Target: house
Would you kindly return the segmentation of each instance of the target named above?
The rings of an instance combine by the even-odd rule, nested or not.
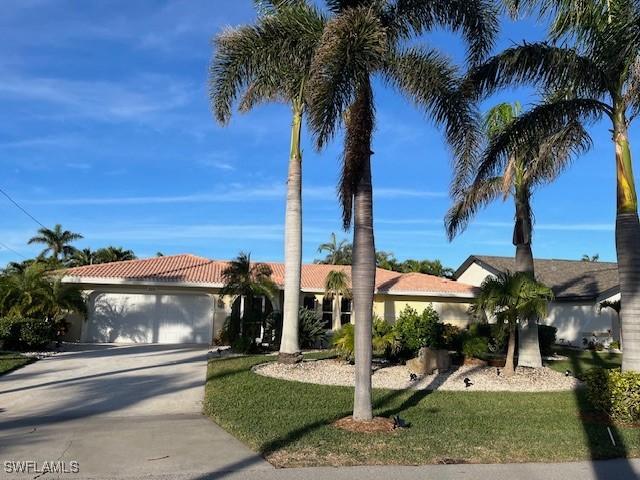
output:
[[[92,342],[161,343],[210,343],[234,308],[240,308],[240,300],[219,295],[223,284],[222,273],[228,263],[187,254],[76,267],[65,270],[62,282],[78,285],[87,295],[88,319],[72,319],[69,340]],[[374,313],[392,323],[407,304],[420,311],[430,304],[438,311],[443,322],[465,327],[469,321],[467,311],[474,296],[475,288],[460,282],[418,273],[403,274],[377,268]],[[324,283],[329,270],[343,270],[350,276],[350,266],[307,264],[302,266],[301,289],[301,305],[314,309],[322,316],[329,329],[332,324],[333,300],[324,297]],[[274,298],[261,298],[258,305],[262,312],[280,311],[283,299],[284,267],[283,263],[267,263],[273,271],[272,278],[281,290]],[[351,301],[343,299],[340,306],[341,324],[351,321]]]
[[[620,340],[620,324],[617,314],[609,308],[600,311],[599,304],[605,300],[613,301],[620,298],[617,264],[608,262],[595,262],[549,259],[534,259],[535,278],[553,289],[555,297],[549,308],[548,316],[540,322],[557,327],[557,342],[581,346],[584,338],[588,340],[595,336]],[[479,286],[487,276],[515,269],[515,262],[513,257],[470,255],[453,275],[456,280],[465,284]]]

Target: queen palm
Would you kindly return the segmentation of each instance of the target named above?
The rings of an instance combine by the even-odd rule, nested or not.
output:
[[[92,265],[99,262],[96,261],[96,252],[90,248],[85,248],[83,249],[74,249],[73,253],[70,255],[69,262],[70,266],[75,267],[79,266]]]
[[[38,234],[29,240],[27,244],[32,244],[36,243],[45,245],[47,247],[39,254],[43,257],[49,255],[55,261],[60,261],[61,254],[64,259],[73,253],[74,249],[71,243],[84,237],[81,234],[72,232],[68,230],[63,230],[61,225],[57,224],[53,229],[43,227],[38,230]]]
[[[300,146],[303,115],[306,107],[305,95],[312,58],[324,27],[324,17],[304,0],[270,0],[260,2],[263,9],[256,24],[244,26],[224,31],[215,38],[216,51],[211,65],[210,96],[213,110],[218,121],[223,124],[229,123],[234,102],[240,94],[239,109],[245,113],[257,104],[268,101],[283,101],[292,107],[291,143],[289,154],[285,222],[285,244],[284,248],[285,264],[283,327],[279,359],[287,362],[299,359],[298,320],[302,254],[302,220],[301,171],[302,155]]]
[[[527,83],[533,83],[564,93],[555,100],[539,105],[513,123],[501,140],[489,147],[479,170],[502,171],[509,155],[509,145],[527,142],[546,133],[555,131],[573,118],[589,121],[605,118],[611,122],[617,185],[616,246],[622,304],[622,326],[626,344],[621,369],[640,371],[640,225],[628,130],[640,109],[640,31],[637,27],[640,21],[640,3],[633,0],[595,0],[580,2],[572,0],[512,0],[515,7],[541,6],[541,14],[551,16],[550,38],[553,43],[528,43],[510,48],[492,58],[471,72],[467,84],[470,92],[479,97],[490,94],[501,87]]]
[[[122,261],[134,260],[137,258],[133,251],[119,247],[109,246],[107,247],[101,248],[95,251],[94,256],[94,263],[106,263]]]
[[[473,306],[474,310],[488,313],[496,318],[498,322],[508,324],[509,335],[506,361],[504,370],[507,377],[513,375],[515,369],[514,358],[517,319],[522,318],[528,318],[546,316],[548,303],[553,299],[553,294],[550,288],[534,280],[528,272],[502,272],[495,276],[489,276],[482,283]]]
[[[332,330],[338,330],[341,326],[341,302],[342,298],[350,296],[349,282],[347,274],[341,270],[331,270],[327,275],[325,279],[325,296],[333,300],[333,315]]]
[[[590,138],[580,123],[574,121],[553,134],[540,138],[528,145],[522,145],[518,152],[511,155],[502,174],[489,176],[483,171],[473,178],[470,184],[456,200],[447,214],[445,221],[448,235],[450,239],[466,229],[469,222],[481,208],[501,197],[505,199],[509,196],[513,198],[515,209],[512,242],[516,248],[515,263],[515,271],[528,273],[535,278],[532,248],[533,226],[533,215],[531,205],[532,196],[536,187],[553,181],[568,165],[573,155],[586,150],[590,147]],[[537,318],[520,319],[518,365],[537,368],[542,367],[538,337]],[[513,104],[501,103],[491,108],[485,117],[485,129],[488,139],[496,140],[521,113],[521,105],[517,102]]]
[[[442,25],[461,32],[469,44],[469,60],[478,60],[489,50],[496,28],[496,18],[488,0],[435,0],[431,1],[329,0],[327,4],[334,17],[327,22],[313,65],[310,85],[309,118],[318,148],[325,146],[343,122],[345,129],[342,169],[338,192],[342,208],[344,229],[349,229],[353,220],[353,244],[352,287],[355,315],[355,355],[356,369],[353,419],[369,421],[372,417],[371,393],[372,313],[376,261],[373,228],[373,207],[371,167],[372,139],[375,122],[375,105],[372,81],[377,74],[427,111],[437,124],[445,125],[446,136],[456,155],[463,157],[471,154],[477,145],[477,139],[472,135],[475,117],[464,97],[458,93],[456,71],[446,58],[433,49],[406,47],[404,41]]]
[[[321,243],[317,249],[318,253],[327,252],[326,258],[318,263],[337,265],[350,265],[352,261],[352,245],[345,239],[338,241],[335,233],[331,233],[329,242]]]

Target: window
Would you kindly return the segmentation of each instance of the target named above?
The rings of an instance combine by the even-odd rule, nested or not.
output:
[[[351,299],[342,297],[341,302],[341,325],[344,325],[351,322],[351,308],[352,306]]]
[[[322,302],[322,319],[327,329],[332,329],[333,304],[333,298],[325,296]]]
[[[316,301],[315,297],[311,296],[304,296],[303,299],[303,307],[310,310],[315,311],[316,309]]]

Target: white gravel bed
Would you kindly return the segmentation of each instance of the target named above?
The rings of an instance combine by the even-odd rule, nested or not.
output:
[[[388,366],[374,365],[372,378],[373,388],[442,390],[457,391],[514,391],[529,392],[574,390],[583,384],[574,377],[567,377],[563,374],[545,367],[538,369],[518,367],[515,374],[510,378],[504,377],[502,370],[498,376],[496,367],[480,366],[467,366],[453,367],[450,371],[439,374],[420,376],[413,382],[410,378],[410,372],[405,365]],[[288,365],[271,362],[253,367],[253,371],[257,374],[269,377],[302,382],[329,385],[354,386],[354,366],[342,361],[332,360],[306,361],[296,365]],[[470,379],[472,386],[465,386],[464,378]]]

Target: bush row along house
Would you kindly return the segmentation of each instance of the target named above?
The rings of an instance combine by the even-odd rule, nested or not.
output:
[[[87,319],[72,318],[68,341],[123,343],[211,343],[234,308],[239,308],[240,300],[219,294],[223,284],[222,274],[228,262],[186,254],[69,268],[63,276],[63,282],[78,285],[86,294],[88,311]],[[470,256],[457,271],[454,280],[418,273],[400,273],[377,268],[374,313],[392,324],[406,305],[421,311],[431,304],[439,314],[442,322],[465,328],[472,320],[468,311],[479,285],[486,276],[512,268],[513,260],[506,257]],[[618,296],[616,264],[547,260],[536,260],[536,269],[539,279],[555,289],[556,296],[548,318],[540,321],[558,327],[558,339],[578,346],[584,337],[594,332],[605,334],[618,328],[615,313],[597,309],[599,301]],[[352,302],[347,298],[336,299],[325,296],[324,285],[327,274],[332,270],[342,270],[350,277],[350,266],[305,264],[302,269],[301,305],[314,310],[324,319],[328,329],[333,325],[351,322]],[[284,264],[266,262],[272,269],[272,278],[279,287],[279,292],[271,298],[256,299],[256,308],[265,313],[280,311],[283,298]],[[339,312],[340,322],[333,322],[333,316]],[[333,309],[335,301],[340,302],[340,309]]]

